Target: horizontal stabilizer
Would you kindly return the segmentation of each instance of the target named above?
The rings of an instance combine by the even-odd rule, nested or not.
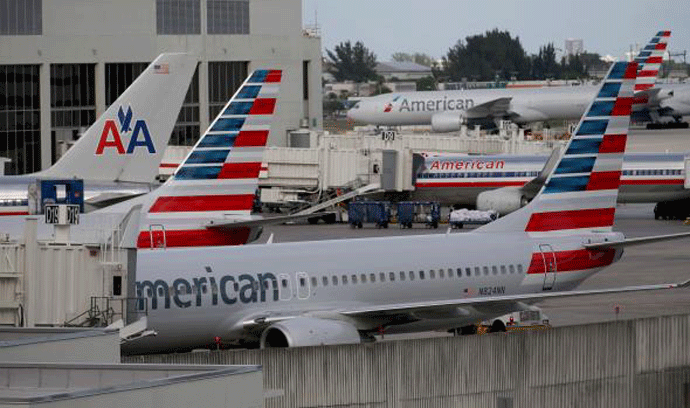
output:
[[[291,215],[262,218],[232,221],[226,221],[222,222],[212,221],[205,226],[207,229],[224,230],[231,230],[243,227],[250,227],[250,228],[269,225],[274,225],[305,220],[306,219],[317,217],[324,215],[332,214],[332,212],[319,212],[321,213],[313,214]]]
[[[685,238],[690,238],[690,232],[685,232],[683,233],[671,234],[665,235],[646,237],[634,238],[626,239],[622,241],[609,242],[586,244],[582,245],[587,249],[597,249],[618,248],[622,248],[630,246],[649,244]]]

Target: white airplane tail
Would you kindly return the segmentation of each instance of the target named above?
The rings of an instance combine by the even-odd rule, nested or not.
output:
[[[477,230],[479,232],[494,232],[523,231],[533,234],[580,231],[608,231],[612,229],[630,118],[637,67],[637,63],[618,62],[613,64],[598,93],[581,119],[563,154],[536,197],[525,207]]]
[[[282,76],[282,70],[257,70],[252,73],[226,105],[169,180],[162,186],[147,196],[151,196],[145,209],[148,222],[165,226],[165,232],[142,231],[138,244],[139,248],[161,246],[160,237],[164,234],[164,247],[190,246],[231,245],[247,243],[251,228],[239,228],[233,234],[203,227],[209,220],[224,220],[230,217],[248,217],[253,206],[264,152],[270,131]]]
[[[73,147],[56,163],[50,168],[40,173],[41,177],[62,178],[79,178],[92,180],[137,182],[148,183],[152,182],[158,173],[158,169],[197,64],[196,58],[186,54],[160,54],[89,129],[84,133]]]
[[[666,51],[669,39],[671,35],[671,31],[659,31],[642,50],[641,49],[634,61],[638,64],[638,68],[637,81],[635,87],[635,91],[645,91],[654,87],[663,60],[663,56]]]

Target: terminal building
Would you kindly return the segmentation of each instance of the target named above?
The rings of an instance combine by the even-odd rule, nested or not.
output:
[[[302,30],[302,0],[119,0],[115,2],[82,0],[0,0],[0,156],[12,160],[6,166],[6,174],[24,174],[44,169],[53,164],[68,145],[102,113],[156,56],[163,52],[187,52],[197,56],[199,62],[170,141],[170,145],[193,145],[252,69],[269,66],[283,69],[285,75],[275,122],[269,141],[270,146],[286,146],[290,131],[307,128],[317,130],[322,128],[321,79],[321,43],[314,31]]]

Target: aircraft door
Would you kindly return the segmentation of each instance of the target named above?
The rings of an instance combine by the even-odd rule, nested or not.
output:
[[[543,290],[551,290],[555,283],[557,270],[557,266],[556,257],[552,247],[548,244],[540,244],[539,247],[543,261],[544,265],[544,277]]]
[[[278,278],[279,282],[279,286],[280,298],[283,301],[291,300],[292,296],[291,283],[289,275],[285,274],[279,274]]]
[[[165,226],[162,224],[149,224],[149,229],[150,249],[165,249],[167,246]]]
[[[298,298],[303,300],[308,298],[310,294],[310,288],[309,275],[304,272],[296,272],[297,294]]]

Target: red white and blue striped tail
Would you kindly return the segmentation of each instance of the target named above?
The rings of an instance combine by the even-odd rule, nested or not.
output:
[[[282,70],[255,70],[225,106],[170,179],[155,192],[157,196],[148,210],[149,218],[157,215],[180,218],[195,217],[221,218],[230,215],[249,215],[254,201],[263,155],[270,131],[282,76]]]
[[[663,56],[667,49],[669,39],[671,35],[671,31],[659,31],[642,50],[641,49],[634,61],[638,63],[638,67],[637,82],[635,86],[635,91],[644,91],[654,87],[659,74],[660,67],[663,61]]]
[[[558,232],[595,231],[610,231],[613,225],[617,198],[633,99],[637,68],[637,62],[616,62],[610,69],[598,93],[580,121],[562,156],[537,196],[525,207],[477,230],[483,232],[525,231],[530,234],[541,234]]]

